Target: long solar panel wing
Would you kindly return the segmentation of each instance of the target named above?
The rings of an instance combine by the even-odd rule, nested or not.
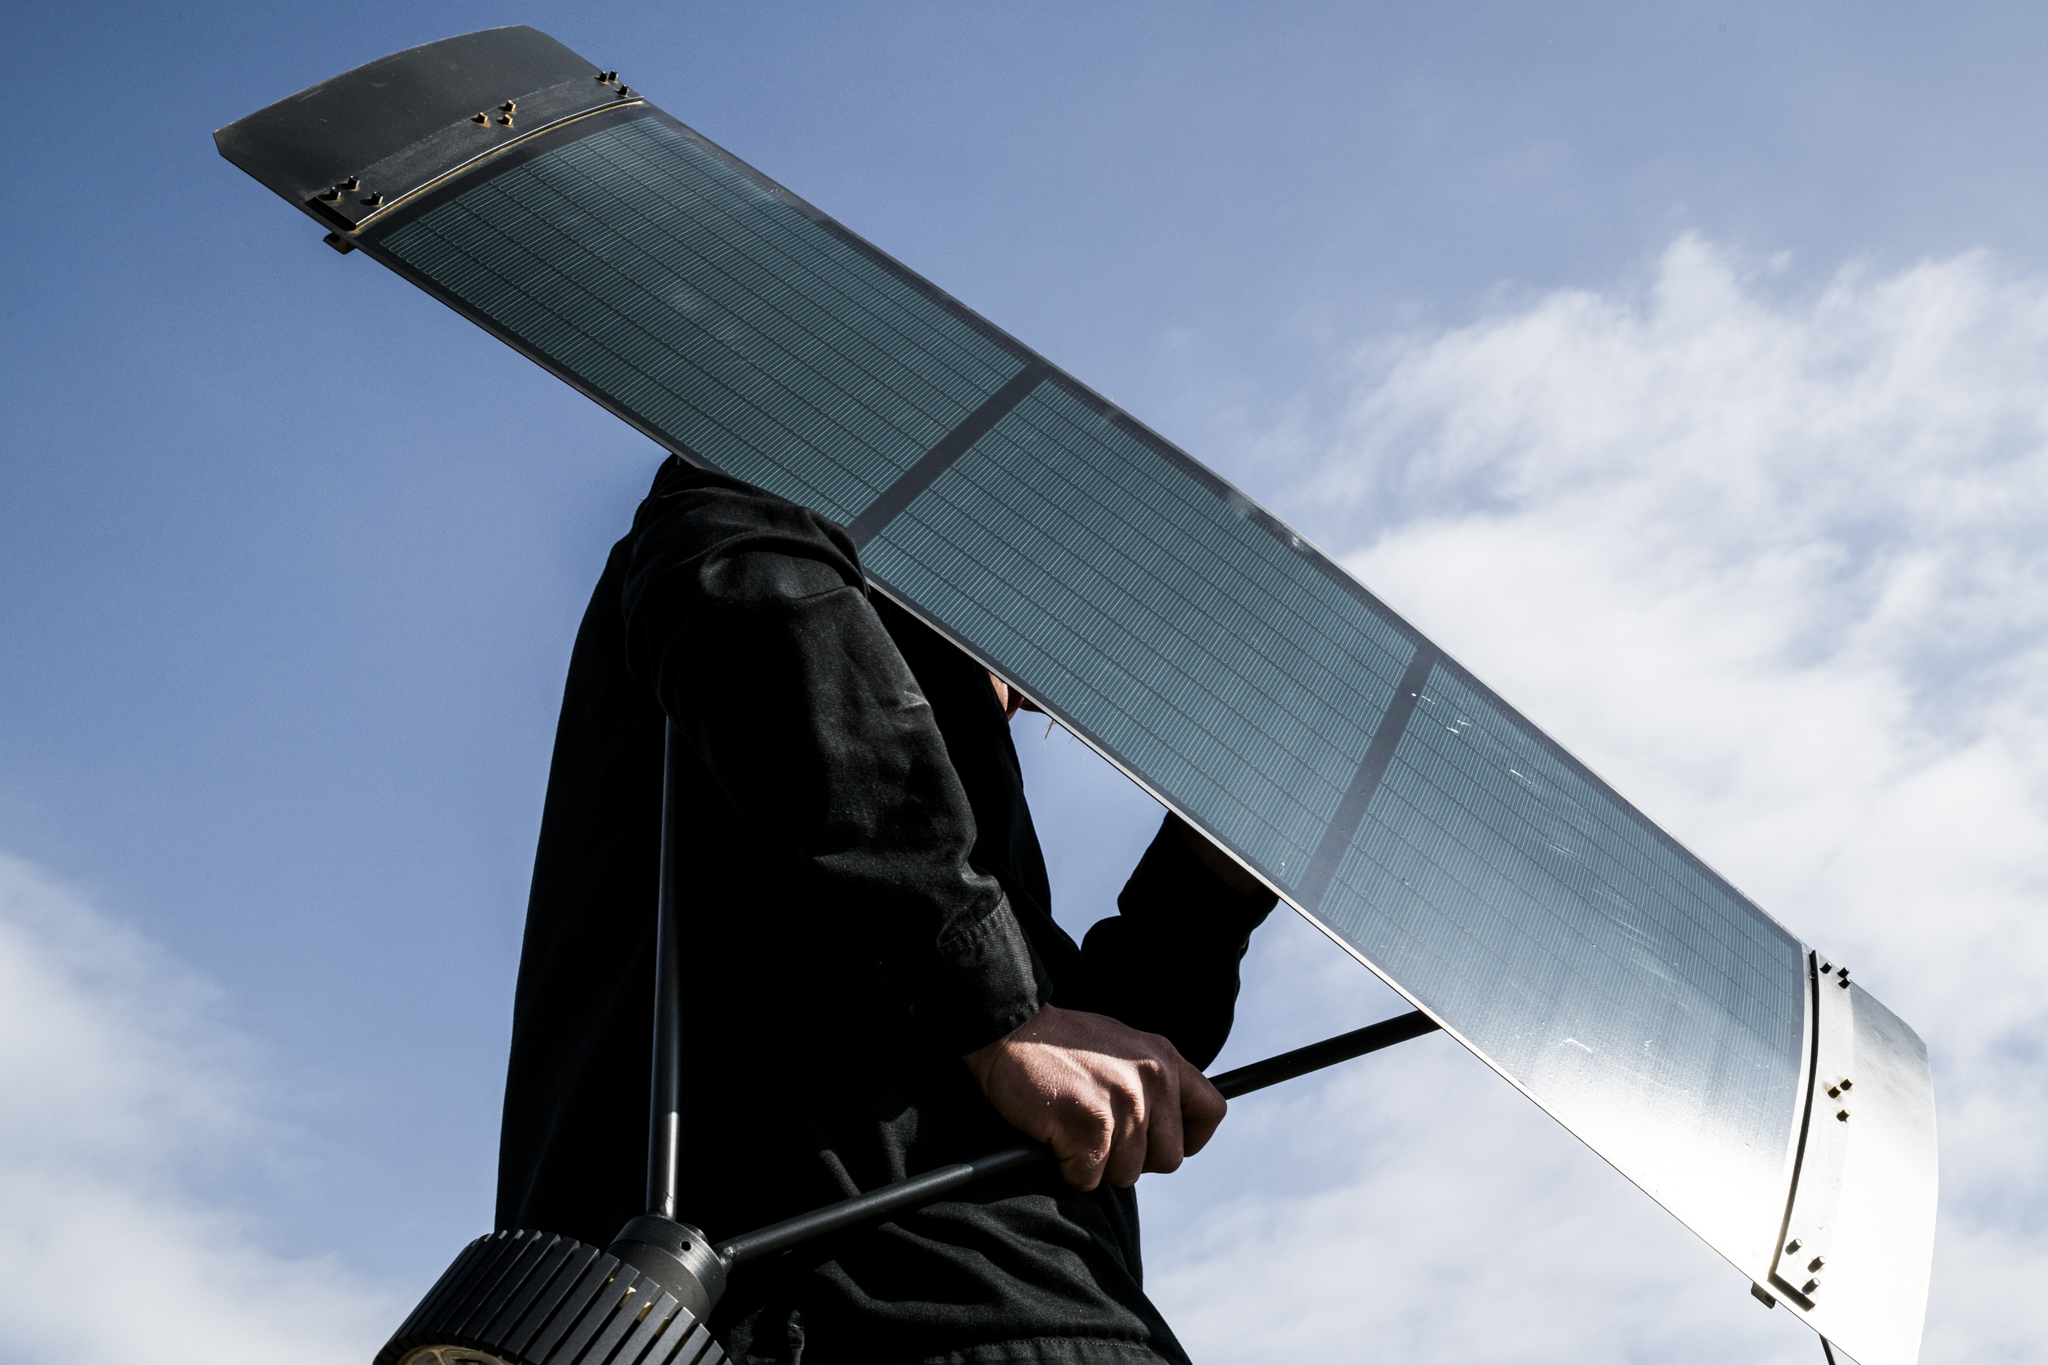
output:
[[[1926,1050],[1912,1030],[1694,856],[1308,542],[1189,456],[972,311],[542,33],[510,26],[395,53],[275,104],[218,132],[221,154],[327,227],[332,246],[365,251],[674,451],[818,510],[849,526],[875,583],[1042,703],[1063,724],[1233,853],[1295,907],[1816,1329],[1869,1365],[1908,1365],[1918,1357],[1936,1207],[1934,1119]]]

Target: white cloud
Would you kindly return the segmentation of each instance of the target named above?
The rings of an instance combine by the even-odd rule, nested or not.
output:
[[[221,1211],[210,1185],[261,1186],[265,1172],[289,1157],[290,1132],[265,1119],[252,1049],[209,1021],[211,992],[180,964],[29,864],[0,855],[0,1359],[40,1365],[300,1362],[363,1365],[406,1308],[360,1284],[327,1258],[289,1259],[263,1247],[253,1222]]]
[[[1413,345],[1358,385],[1340,446],[1298,498],[1302,524],[1376,590],[1800,934],[1854,965],[1859,980],[1921,1031],[1933,1051],[1943,1143],[1942,1219],[1924,1360],[2048,1360],[2048,1165],[2039,1158],[2048,1115],[2047,996],[2034,982],[2048,966],[2048,474],[2048,282],[2010,276],[1983,254],[1927,263],[1891,276],[1852,268],[1805,296],[1696,237],[1672,245],[1645,288],[1560,294]],[[1154,1249],[1154,1291],[1206,1358],[1472,1360],[1819,1359],[1809,1334],[1746,1299],[1743,1279],[1477,1066],[1418,1056],[1384,1060],[1285,1103],[1291,1119],[1241,1118],[1272,1139],[1222,1156],[1207,1183],[1248,1193],[1202,1215],[1208,1240]],[[1298,1163],[1293,1194],[1278,1193],[1261,1162]],[[1197,1221],[1174,1194],[1165,1213],[1183,1234]],[[1341,1156],[1316,1131],[1354,1135]]]

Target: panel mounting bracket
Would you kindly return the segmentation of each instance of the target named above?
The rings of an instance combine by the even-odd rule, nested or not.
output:
[[[1839,967],[1820,953],[1808,951],[1809,989],[1814,1015],[1814,1039],[1808,1091],[1791,1196],[1770,1272],[1770,1285],[1803,1309],[1812,1310],[1824,1289],[1854,1125],[1854,1002],[1847,967]]]

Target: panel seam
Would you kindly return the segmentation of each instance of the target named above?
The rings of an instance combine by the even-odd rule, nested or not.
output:
[[[1051,367],[1041,362],[1028,363],[904,472],[846,527],[857,548],[863,548],[954,462],[1051,375]]]
[[[1419,644],[1355,773],[1296,888],[1296,899],[1312,912],[1318,907],[1364,817],[1419,700],[1419,695],[1440,655],[1432,644]]]

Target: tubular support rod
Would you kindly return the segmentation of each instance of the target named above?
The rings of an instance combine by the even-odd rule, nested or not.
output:
[[[1212,1082],[1227,1100],[1438,1030],[1439,1025],[1422,1012],[1417,1010],[1253,1063],[1212,1078]]]
[[[983,1178],[1032,1166],[1051,1159],[1051,1148],[1035,1143],[1002,1150],[971,1161],[939,1168],[724,1241],[714,1251],[729,1266],[760,1259],[811,1239],[876,1218],[926,1204]],[[1227,1100],[1436,1030],[1439,1026],[1420,1011],[1415,1011],[1227,1072],[1211,1080]]]
[[[677,734],[672,722],[667,725],[664,753],[657,925],[655,948],[655,998],[647,1191],[648,1212],[672,1220],[676,1218],[681,1152],[681,1083],[680,914],[676,899],[671,790]]]

